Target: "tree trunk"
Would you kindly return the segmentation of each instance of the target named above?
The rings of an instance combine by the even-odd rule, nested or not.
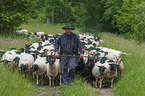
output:
[[[46,20],[47,24],[50,24],[50,18],[47,18]]]
[[[54,24],[54,8],[52,11],[52,24]]]
[[[50,24],[50,19],[49,14],[46,10],[46,23],[49,24]]]

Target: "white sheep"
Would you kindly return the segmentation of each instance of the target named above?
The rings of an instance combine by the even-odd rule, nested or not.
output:
[[[45,75],[45,74],[47,70],[46,58],[44,57],[42,57],[38,56],[31,68],[32,72],[34,73],[33,75],[33,79],[34,77],[34,75],[35,74],[37,78],[37,84],[36,82],[37,86],[39,83],[38,79],[39,81],[39,77],[37,76],[40,76]]]
[[[105,76],[106,78],[107,71],[108,63],[100,64],[102,63],[99,62],[95,63],[93,68],[92,71],[92,75],[95,77],[96,81],[96,87],[97,89],[98,79],[100,79],[99,82],[100,83],[99,88],[103,87],[102,86],[102,82],[104,78]]]
[[[113,83],[114,79],[118,76],[117,71],[117,65],[114,63],[109,63],[109,65],[106,77],[109,79],[111,78],[111,89],[113,87]]]
[[[49,86],[51,86],[51,78],[52,80],[52,84],[54,87],[54,81],[57,76],[60,75],[60,86],[61,84],[61,75],[59,74],[60,70],[60,66],[59,59],[55,59],[55,62],[54,59],[50,59],[48,64],[47,65],[47,75],[49,78]]]
[[[9,61],[9,64],[11,64],[16,55],[16,51],[18,50],[12,50],[10,51],[6,51],[2,56],[1,61],[4,62],[6,61],[6,63],[7,61],[6,66]]]
[[[36,32],[37,36],[38,34],[40,38],[42,34],[43,35],[46,33],[42,32]]]
[[[30,54],[27,53],[23,54],[20,56],[19,65],[18,66],[20,71],[21,69],[23,76],[26,70],[27,71],[29,72],[31,67],[34,63],[34,57]]]

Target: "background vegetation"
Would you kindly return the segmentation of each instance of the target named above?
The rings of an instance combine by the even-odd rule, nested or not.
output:
[[[132,38],[141,42],[144,42],[145,38],[145,23],[144,25],[145,19],[145,12],[144,7],[145,1],[143,0],[12,0],[14,1],[8,0],[1,0],[0,2],[1,6],[0,8],[1,12],[0,16],[1,20],[0,24],[1,32],[3,32],[3,30],[11,30],[19,26],[24,22],[27,22],[29,18],[31,18],[38,21],[39,22],[49,24],[53,24],[70,22],[72,25],[79,26],[86,28],[91,28],[95,29],[99,31],[103,31],[121,34],[126,38]]]

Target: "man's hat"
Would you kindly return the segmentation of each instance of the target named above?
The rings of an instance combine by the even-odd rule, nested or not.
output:
[[[70,23],[66,23],[64,27],[61,28],[65,30],[65,28],[69,28],[73,30],[76,28],[72,27]]]

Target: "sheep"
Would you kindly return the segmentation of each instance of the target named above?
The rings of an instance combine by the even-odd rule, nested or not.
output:
[[[99,82],[100,83],[99,88],[103,87],[102,86],[102,82],[103,80],[106,76],[107,72],[107,68],[105,67],[109,64],[107,63],[101,64],[100,62],[96,62],[92,70],[92,74],[95,78],[96,79],[96,83],[95,84],[97,85],[95,85],[97,89],[98,81],[98,79],[100,79]]]
[[[113,83],[114,79],[118,76],[117,72],[117,68],[118,64],[117,66],[114,61],[110,63],[109,64],[109,65],[106,77],[109,79],[111,78],[111,89],[113,87]],[[109,62],[109,61],[108,60],[108,62]]]
[[[94,65],[94,57],[92,56],[93,57],[88,56],[88,60],[86,64],[85,63],[84,73],[81,75],[84,76],[87,81],[89,81],[93,79],[94,79],[94,78],[91,71],[92,71],[92,69]]]
[[[44,34],[44,32],[36,32],[36,33],[40,38],[42,34],[43,36]]]
[[[111,59],[115,60],[115,56],[117,56],[117,58],[121,56],[122,54],[126,54],[127,53],[123,53],[123,52],[112,49],[111,49],[104,47],[97,47],[100,48],[102,51],[107,52],[109,53],[106,55],[107,58],[111,60]]]
[[[88,53],[86,52],[84,52],[84,57],[83,57],[85,64],[87,63],[88,59],[87,55],[88,57]]]
[[[42,50],[46,50],[47,54],[45,55],[54,55],[54,45],[46,45],[42,48],[41,52]]]
[[[18,66],[20,71],[21,69],[22,74],[25,75],[25,71],[28,71],[29,72],[31,67],[34,63],[34,57],[30,54],[27,53],[23,54],[20,56],[19,65]]]
[[[34,79],[34,73],[35,75],[36,75],[37,79],[37,84],[36,82],[37,86],[39,83],[38,79],[39,81],[39,77],[37,76],[40,76],[45,75],[45,74],[47,70],[46,58],[38,56],[38,57],[35,61],[31,68],[31,72],[32,70],[33,74],[34,72],[33,77]]]
[[[0,50],[0,57],[2,57],[2,55],[7,51],[1,50]]]
[[[9,64],[11,61],[11,64],[16,55],[16,51],[18,50],[13,50],[9,51],[6,51],[2,56],[1,61],[5,63],[5,65],[7,65],[9,61]]]
[[[61,59],[50,58],[52,57],[47,56],[48,59],[49,57],[48,61],[49,61],[47,65],[47,75],[49,78],[49,86],[51,86],[51,78],[52,80],[52,84],[54,87],[54,82],[55,78],[59,75],[58,74],[60,75],[60,86],[61,84],[61,75],[59,73],[60,71],[60,64],[59,60]]]
[[[122,61],[122,57],[120,58],[115,57],[115,64],[119,66],[117,66],[118,73],[119,75],[123,74],[124,70],[124,66]]]
[[[28,30],[27,29],[23,29],[21,30],[17,30],[16,32],[21,34],[25,34],[28,35]]]
[[[39,45],[39,43],[34,43],[30,45],[30,50],[37,49],[37,48]]]
[[[43,33],[45,32],[37,32],[35,33],[34,34],[34,38],[38,40],[41,40],[41,36],[46,34]]]

